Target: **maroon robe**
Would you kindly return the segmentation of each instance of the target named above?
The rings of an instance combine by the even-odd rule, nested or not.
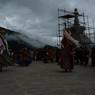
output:
[[[62,47],[61,55],[60,56],[59,63],[64,70],[67,71],[69,70],[70,72],[73,68],[74,64],[74,53],[73,55],[74,51],[74,45],[71,41],[64,37],[64,40],[63,38],[61,43],[63,44],[61,45],[65,47]]]

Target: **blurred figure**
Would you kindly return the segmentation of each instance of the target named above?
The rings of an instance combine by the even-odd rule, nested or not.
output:
[[[75,57],[74,55],[75,64],[78,65],[80,64],[81,50],[81,48],[76,48]]]
[[[87,66],[88,64],[90,52],[88,48],[88,47],[82,45],[81,47],[76,49],[75,57],[76,63],[77,64],[83,65]]]
[[[95,67],[95,47],[94,45],[91,51],[91,66],[94,67]]]
[[[2,68],[3,66],[6,67],[10,64],[12,64],[10,60],[10,53],[8,48],[8,44],[6,39],[5,36],[5,32],[1,30],[0,33],[0,71],[2,71]],[[4,33],[1,33],[2,32]]]
[[[60,55],[61,53],[61,49],[56,49],[56,62],[59,62]],[[58,64],[59,66],[59,63]]]
[[[44,56],[43,61],[46,65],[48,62],[48,53],[46,49],[44,49]]]
[[[89,53],[90,55],[89,50],[86,46],[83,48],[83,60],[84,58],[83,63],[85,66],[88,65],[89,57]]]
[[[17,59],[17,63],[21,66],[27,66],[32,63],[31,53],[29,49],[26,48],[22,48],[19,52],[18,58]]]
[[[81,46],[80,54],[79,59],[80,57],[80,63],[81,65],[85,65],[85,67],[88,63],[89,57],[89,51],[87,47],[83,46],[82,48]]]
[[[70,71],[70,73],[73,69],[74,65],[74,59],[75,47],[78,46],[79,46],[79,45],[78,41],[73,38],[72,38],[70,30],[65,30],[64,32],[64,36],[61,42],[62,46],[61,55],[59,61],[59,63],[61,67],[62,68],[66,71],[64,72]]]

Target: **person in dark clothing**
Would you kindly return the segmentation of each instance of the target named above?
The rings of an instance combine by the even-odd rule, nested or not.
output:
[[[27,66],[32,63],[32,60],[30,50],[26,48],[22,48],[19,52],[18,60],[18,64],[21,66]]]
[[[61,49],[57,49],[56,52],[56,62],[59,62],[60,55],[61,53]],[[58,64],[59,66],[59,63]]]
[[[89,57],[89,49],[86,47],[84,47],[84,64],[85,66],[88,65]]]
[[[75,55],[74,59],[75,57],[75,64],[83,64],[83,51],[82,47],[80,47],[76,49]]]
[[[91,51],[91,66],[94,67],[95,67],[95,46],[94,46]]]
[[[81,48],[76,48],[75,54],[74,58],[76,66],[77,65],[81,64],[80,63],[81,52]]]
[[[78,61],[77,65],[78,63],[81,65],[85,65],[85,67],[88,63],[89,59],[89,49],[85,46],[80,47],[76,52],[78,53],[76,53],[77,59],[77,63]]]
[[[45,64],[48,63],[48,54],[47,50],[44,50],[44,57],[43,61]]]

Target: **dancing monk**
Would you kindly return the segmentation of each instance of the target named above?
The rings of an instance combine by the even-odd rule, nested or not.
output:
[[[61,50],[62,48],[61,54],[59,60],[59,64],[61,67],[62,68],[66,71],[64,72],[69,72],[67,71],[71,72],[73,70],[74,64],[74,56],[75,48],[78,47],[79,47],[79,42],[72,37],[71,35],[71,31],[69,29],[65,29],[64,32],[64,34],[62,35],[64,35],[62,40],[61,43]]]

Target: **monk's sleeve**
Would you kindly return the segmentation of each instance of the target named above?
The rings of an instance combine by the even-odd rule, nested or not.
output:
[[[75,40],[67,31],[64,31],[64,35],[67,39],[71,41],[77,46],[79,46],[79,41]]]

